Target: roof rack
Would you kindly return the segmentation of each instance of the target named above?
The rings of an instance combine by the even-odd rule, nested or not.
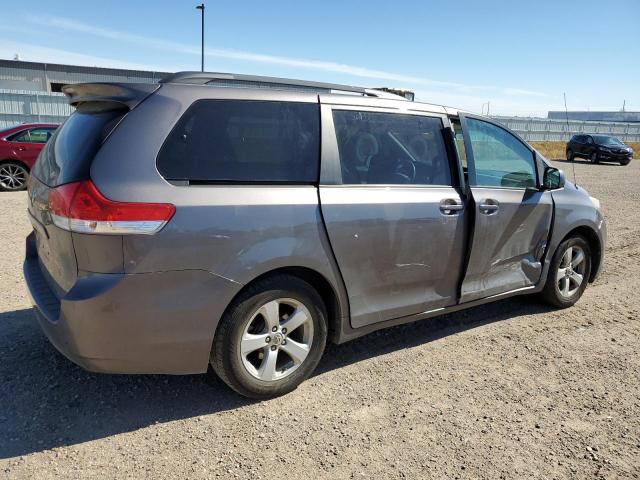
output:
[[[225,87],[286,89],[330,93],[349,93],[380,98],[385,98],[397,100],[407,100],[402,96],[380,90],[346,85],[284,78],[213,72],[203,72],[185,71],[171,74],[163,78],[159,83],[171,83],[218,86]]]

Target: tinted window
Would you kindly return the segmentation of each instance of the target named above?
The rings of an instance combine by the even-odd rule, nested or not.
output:
[[[86,108],[79,109],[75,112],[59,127],[45,146],[39,156],[32,173],[42,182],[50,186],[55,186],[88,178],[92,160],[106,137],[126,112],[122,110],[93,111],[91,105],[86,105]]]
[[[200,100],[193,104],[181,118],[168,137],[159,154],[157,161],[158,170],[166,179],[208,182],[249,182],[312,183],[318,180],[319,154],[319,108],[317,104],[281,102],[220,100]]]
[[[603,135],[594,135],[593,137],[596,143],[603,145],[607,145],[622,146],[624,145],[621,141],[614,137]]]
[[[410,115],[356,111],[343,111],[335,110],[333,115],[340,157],[343,184],[400,184],[449,185],[451,181],[449,165],[442,132],[443,125],[440,118]]]
[[[536,186],[536,173],[532,151],[516,137],[503,128],[480,120],[468,118],[466,122],[471,143],[474,163],[474,175],[470,175],[470,185],[494,187],[508,187],[523,188]]]

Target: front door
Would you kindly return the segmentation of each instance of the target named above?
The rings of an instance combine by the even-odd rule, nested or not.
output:
[[[23,162],[30,168],[36,160],[43,146],[51,135],[53,130],[54,129],[41,127],[43,128],[33,128],[22,132],[11,139],[13,154],[14,158]]]
[[[471,248],[465,277],[462,284],[460,303],[467,302],[519,289],[533,286],[541,278],[542,261],[550,231],[553,209],[551,194],[540,190],[534,152],[526,143],[500,125],[469,115],[460,115],[468,167],[468,180],[474,214]]]
[[[354,328],[456,304],[457,287],[464,258],[465,213],[462,199],[452,184],[451,170],[443,134],[445,116],[385,112],[356,107],[322,105],[323,122],[322,173],[320,189],[321,208],[329,239],[345,283],[350,303],[351,323]]]

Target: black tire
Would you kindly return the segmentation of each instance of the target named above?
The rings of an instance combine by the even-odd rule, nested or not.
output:
[[[0,163],[0,191],[18,191],[26,189],[29,175],[28,169],[21,163],[9,161],[11,162],[6,162]]]
[[[544,289],[541,293],[541,298],[547,303],[559,308],[566,308],[575,304],[581,297],[588,283],[591,271],[591,251],[588,243],[582,236],[574,236],[563,241],[558,247],[551,262]],[[568,297],[562,294],[559,287],[558,274],[563,258],[569,247],[579,247],[583,251],[585,264],[582,273],[583,280],[575,292]]]
[[[574,154],[572,150],[572,149],[568,148],[566,152],[566,157],[567,161],[572,162],[574,161]]]
[[[284,274],[278,274],[258,281],[241,294],[228,308],[222,318],[216,333],[210,358],[210,363],[216,373],[227,385],[240,394],[250,398],[261,399],[273,398],[290,392],[311,375],[319,363],[324,350],[327,338],[327,317],[325,305],[317,292],[311,285],[297,277]],[[292,299],[304,305],[310,314],[313,328],[308,354],[299,366],[284,378],[265,381],[253,376],[244,364],[241,352],[241,339],[248,325],[262,306],[278,299]],[[269,353],[266,347],[256,351],[265,358]],[[278,343],[278,349],[286,347]],[[279,321],[283,322],[279,313]]]
[[[626,159],[620,160],[620,162],[619,162],[621,166],[625,166],[629,164],[631,160],[632,159],[628,158]]]
[[[599,159],[596,152],[592,152],[589,158],[590,162],[595,164],[599,163]]]

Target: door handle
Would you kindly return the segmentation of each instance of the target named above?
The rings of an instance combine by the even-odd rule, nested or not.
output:
[[[440,210],[443,215],[454,215],[458,212],[464,211],[464,205],[459,203],[454,199],[445,199],[440,202]]]
[[[20,151],[25,151],[26,149],[26,147],[22,146],[18,146],[17,150],[18,149]]]
[[[479,204],[479,208],[480,212],[489,215],[497,213],[499,209],[499,206],[497,201],[488,199],[484,202]]]

